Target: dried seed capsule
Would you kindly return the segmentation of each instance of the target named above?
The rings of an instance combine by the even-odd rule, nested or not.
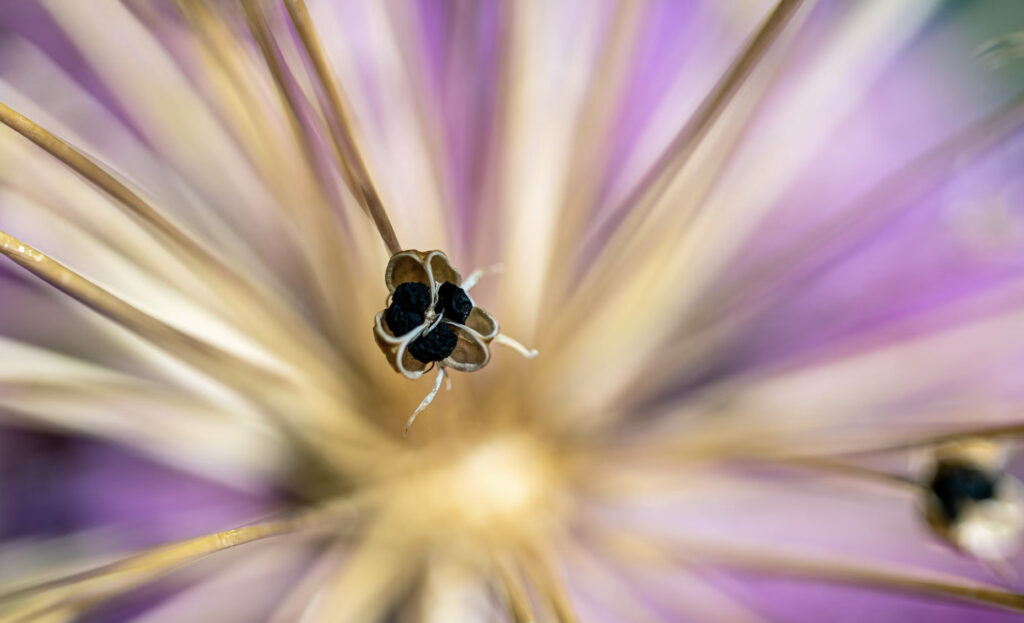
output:
[[[475,305],[467,292],[477,283],[482,271],[476,271],[464,282],[442,251],[403,250],[392,256],[385,270],[385,283],[390,293],[389,307],[377,313],[374,319],[374,339],[392,367],[408,379],[417,379],[437,365],[434,387],[408,420],[406,431],[416,418],[433,400],[449,370],[472,372],[485,366],[490,359],[489,347],[492,341],[506,345],[528,358],[536,357],[537,351],[528,349],[500,332],[497,322],[489,313]],[[437,290],[432,292],[426,283],[435,284]]]

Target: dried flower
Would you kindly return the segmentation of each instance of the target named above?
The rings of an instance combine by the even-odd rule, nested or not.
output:
[[[468,293],[473,284],[463,284],[461,276],[450,264],[443,252],[402,251],[390,259],[385,275],[390,300],[389,307],[376,315],[374,333],[378,344],[396,371],[411,379],[418,378],[433,361],[460,371],[472,372],[481,368],[490,360],[488,345],[498,334],[498,324],[491,315],[474,304]],[[432,338],[448,335],[439,341]]]
[[[460,273],[451,266],[446,255],[440,251],[422,252],[408,249],[392,256],[385,271],[385,281],[389,292],[387,308],[375,316],[374,335],[377,343],[394,369],[409,379],[416,379],[436,363],[438,367],[434,387],[411,416],[405,427],[406,434],[418,415],[434,399],[446,374],[446,368],[467,372],[478,370],[490,361],[489,344],[497,338],[514,347],[527,357],[536,356],[536,351],[528,351],[512,339],[499,334],[498,324],[489,313],[474,304],[468,293],[483,274],[478,270],[464,283]]]

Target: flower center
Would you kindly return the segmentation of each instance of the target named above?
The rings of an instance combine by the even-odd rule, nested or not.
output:
[[[520,522],[533,513],[546,497],[546,491],[550,481],[549,467],[540,450],[526,439],[514,438],[502,438],[488,441],[479,445],[452,466],[450,474],[452,488],[460,493],[456,497],[459,514],[469,523],[484,526],[507,522]]]
[[[424,537],[462,540],[467,537],[482,542],[518,542],[527,538],[560,513],[561,474],[548,449],[530,435],[512,433],[481,440],[470,447],[448,448],[430,468],[422,463],[414,473],[404,472],[398,480],[392,481],[385,497],[396,516],[416,517],[415,525],[407,528],[421,530]]]
[[[431,308],[430,303],[432,299],[429,287],[419,282],[406,282],[397,286],[392,296],[392,301],[385,313],[384,321],[395,336],[403,335],[423,325],[428,327],[421,336],[409,344],[409,353],[420,362],[427,363],[442,361],[454,352],[458,342],[458,334],[438,319],[461,324],[465,323],[471,312],[473,304],[465,290],[451,282],[446,281],[438,288],[436,304]]]

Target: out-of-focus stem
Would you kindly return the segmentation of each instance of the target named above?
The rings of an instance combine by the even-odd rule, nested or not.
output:
[[[285,6],[307,54],[313,66],[319,82],[330,104],[327,114],[333,118],[333,123],[328,123],[335,154],[342,169],[343,176],[353,193],[371,217],[389,251],[393,255],[402,250],[390,220],[375,188],[364,161],[355,142],[350,115],[341,92],[332,76],[325,53],[303,0],[285,0]]]

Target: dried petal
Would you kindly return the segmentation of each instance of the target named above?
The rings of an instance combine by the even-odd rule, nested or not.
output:
[[[464,325],[444,321],[456,333],[458,340],[452,353],[443,361],[444,365],[460,371],[468,372],[480,369],[489,362],[489,351],[483,338],[475,331]]]
[[[424,260],[425,254],[412,250],[408,250],[395,254],[389,261],[385,274],[385,280],[389,293],[393,293],[399,284],[410,282],[418,282],[430,287],[432,283]]]
[[[474,306],[464,324],[477,333],[484,342],[488,343],[497,336],[499,330],[499,326],[497,322],[491,314],[482,308]]]
[[[429,364],[418,360],[409,352],[408,347],[413,340],[410,339],[400,344],[396,354],[394,367],[407,378],[412,379],[419,378],[426,370]]]
[[[461,274],[452,267],[447,257],[443,252],[435,250],[428,253],[425,258],[425,263],[428,268],[431,275],[436,283],[450,282],[457,285],[461,285],[462,281]]]
[[[382,321],[386,311],[382,310],[375,317],[374,336],[377,344],[394,370],[411,379],[415,379],[422,375],[426,368],[426,364],[415,359],[408,351],[408,344],[418,338],[427,327],[422,325],[406,334],[399,336],[394,336],[384,327]]]

